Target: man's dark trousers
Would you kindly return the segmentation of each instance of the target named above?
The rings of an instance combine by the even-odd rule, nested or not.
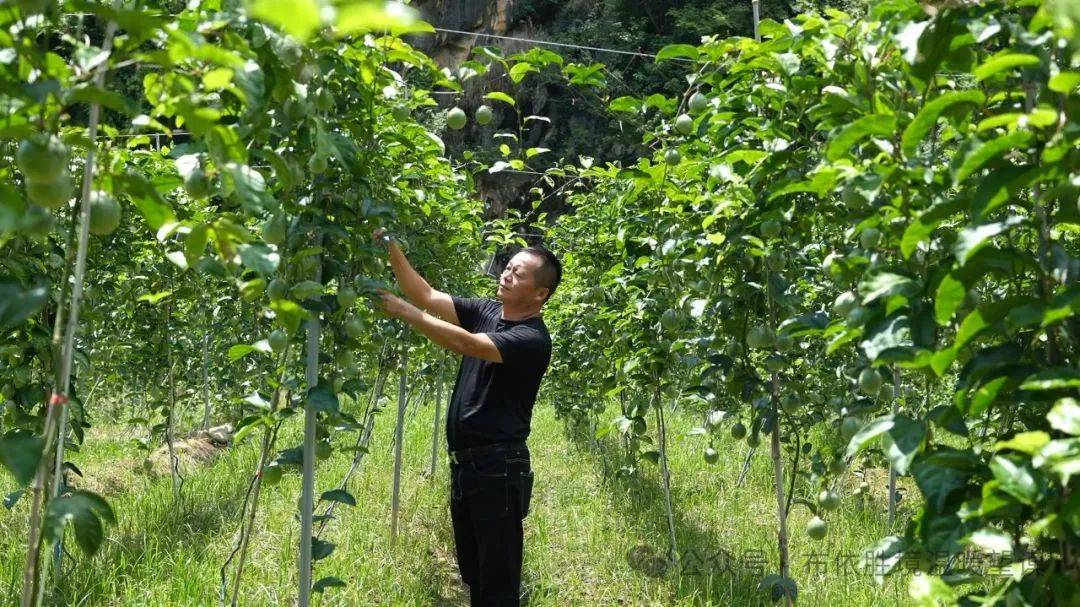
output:
[[[451,465],[451,512],[458,563],[463,581],[470,586],[471,607],[519,607],[520,597],[523,533],[522,520],[528,513],[533,483],[533,475],[528,448],[520,447]]]

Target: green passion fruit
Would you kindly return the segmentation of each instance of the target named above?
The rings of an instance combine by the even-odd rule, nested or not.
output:
[[[328,160],[325,155],[316,153],[308,160],[308,170],[313,174],[318,175],[324,173],[328,167]]]
[[[778,237],[781,230],[781,226],[780,222],[774,219],[768,219],[770,220],[763,221],[760,226],[760,233],[763,239],[770,239]]]
[[[283,280],[275,278],[270,281],[267,288],[267,292],[271,300],[278,300],[287,298],[289,290],[288,284]]]
[[[74,195],[74,185],[70,175],[65,169],[60,175],[49,181],[39,181],[27,180],[26,184],[27,198],[36,205],[49,209],[55,209],[69,202]]]
[[[827,511],[831,511],[837,509],[840,504],[840,496],[835,492],[828,489],[821,491],[817,497],[817,501],[820,508]]]
[[[346,286],[339,288],[337,295],[337,300],[340,307],[347,309],[354,305],[358,296],[356,290],[351,287]]]
[[[102,236],[110,234],[118,228],[121,222],[122,212],[120,203],[108,193],[101,191],[95,191],[90,194],[90,232],[95,235]]]
[[[204,199],[209,195],[211,188],[210,180],[204,170],[200,167],[195,167],[184,179],[183,186],[186,193],[193,199]]]
[[[280,246],[286,241],[289,224],[288,218],[282,213],[278,213],[271,216],[262,226],[262,232],[263,240],[267,243]]]
[[[364,329],[364,322],[357,317],[353,316],[346,320],[344,327],[347,335],[352,339],[358,339],[363,335]]]
[[[677,331],[681,324],[680,314],[675,309],[666,309],[661,316],[660,321],[662,328],[670,332]]]
[[[883,382],[881,375],[873,367],[866,367],[861,372],[858,379],[860,391],[869,396],[875,396],[880,392]]]
[[[851,439],[862,427],[862,421],[858,417],[852,416],[845,416],[842,420],[840,429],[842,438],[846,441]]]
[[[681,135],[688,135],[693,131],[694,123],[693,118],[687,114],[680,114],[675,121],[675,128]]]
[[[16,154],[16,164],[28,181],[51,182],[55,180],[63,173],[67,171],[68,165],[68,150],[61,140],[54,135],[40,134],[29,138],[21,142]]]
[[[771,347],[775,341],[775,335],[771,329],[763,325],[758,325],[751,328],[748,333],[746,339],[747,345],[752,349],[766,349]]]
[[[867,228],[860,233],[860,244],[864,249],[873,250],[877,248],[881,241],[882,235],[880,231],[876,228]]]
[[[835,300],[832,307],[832,311],[838,316],[847,316],[853,308],[857,305],[857,301],[855,293],[851,291],[847,291],[840,294]]]
[[[454,130],[461,130],[467,124],[467,117],[464,111],[458,107],[454,107],[447,112],[446,119],[447,125]]]
[[[287,334],[282,329],[276,329],[268,336],[268,342],[272,352],[279,353],[283,352],[288,342]]]
[[[482,105],[477,108],[475,115],[475,118],[478,124],[483,125],[489,124],[493,118],[493,112],[492,108],[486,105]]]
[[[708,105],[708,98],[700,92],[695,92],[691,97],[689,101],[689,109],[692,114],[698,114],[704,111]]]

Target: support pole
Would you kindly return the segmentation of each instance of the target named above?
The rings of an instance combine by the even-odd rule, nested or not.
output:
[[[305,422],[304,429],[302,490],[300,515],[301,521],[299,564],[300,570],[299,607],[309,607],[312,588],[312,563],[315,455],[317,413],[311,402],[310,393],[318,385],[318,363],[321,327],[319,317],[316,312],[306,323],[307,334],[305,379],[308,392],[304,405]],[[321,259],[316,265],[314,281],[321,281]],[[321,246],[321,238],[317,241],[317,246]]]
[[[394,467],[391,511],[391,548],[396,544],[400,503],[400,481],[402,465],[402,450],[404,418],[407,406],[406,387],[408,356],[408,348],[403,335],[403,342],[401,347],[399,377],[397,422],[395,430],[395,439],[394,452],[395,462]]]
[[[754,33],[754,37],[756,41],[760,42],[761,40],[759,28],[760,24],[760,4],[759,0],[752,0],[753,21]]]
[[[430,472],[429,476],[434,477],[436,470],[438,455],[438,447],[440,443],[440,434],[439,429],[441,414],[441,403],[443,396],[443,378],[439,375],[436,379],[436,393],[434,407],[433,428]]]

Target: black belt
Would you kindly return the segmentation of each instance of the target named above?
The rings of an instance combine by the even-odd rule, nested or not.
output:
[[[461,449],[453,451],[449,451],[449,458],[452,463],[459,464],[474,460],[482,457],[499,453],[521,449],[527,449],[526,442],[512,442],[510,443],[499,443],[471,448]]]

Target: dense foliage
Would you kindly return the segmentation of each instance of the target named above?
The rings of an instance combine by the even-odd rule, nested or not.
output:
[[[762,583],[777,598],[797,594],[788,570],[786,524],[791,487],[816,515],[806,533],[823,538],[838,476],[864,450],[881,450],[894,475],[911,475],[923,497],[917,515],[872,549],[882,576],[905,568],[935,573],[913,578],[912,595],[923,603],[1071,604],[1076,595],[1079,502],[1069,483],[1078,463],[1078,316],[1080,310],[1078,104],[1080,41],[1065,4],[1032,2],[935,9],[901,1],[881,4],[865,19],[834,11],[763,26],[763,43],[741,38],[666,47],[661,56],[695,60],[684,96],[619,97],[610,108],[656,124],[645,138],[655,154],[633,165],[577,168],[589,184],[570,197],[576,214],[561,218],[552,238],[574,243],[572,288],[560,301],[559,390],[589,396],[564,403],[567,412],[585,418],[609,396],[622,395],[623,416],[599,433],[622,432],[629,453],[663,460],[663,416],[651,430],[649,418],[666,395],[703,411],[703,435],[727,430],[756,447],[764,434],[771,440],[778,504],[779,570]],[[1013,574],[1002,581],[953,564],[971,549],[994,553]],[[806,443],[816,427],[831,428],[825,441]]]
[[[19,486],[4,502],[30,518],[22,604],[33,605],[50,570],[41,543],[59,544],[68,526],[79,547],[94,553],[115,516],[106,500],[65,482],[80,472],[64,460],[94,420],[124,420],[142,431],[139,448],[169,450],[175,501],[186,499],[172,446],[183,428],[232,420],[239,440],[260,439],[260,460],[251,477],[236,551],[222,569],[222,599],[236,599],[262,485],[301,470],[300,600],[343,581],[312,578],[312,564],[335,549],[319,536],[335,505],[356,505],[345,483],[316,495],[315,462],[332,455],[331,434],[355,432],[354,463],[362,457],[391,372],[427,383],[448,370],[433,353],[374,312],[364,299],[389,276],[370,232],[387,225],[406,243],[415,266],[457,282],[437,285],[456,293],[477,292],[482,240],[509,245],[519,229],[544,230],[569,270],[548,314],[558,350],[545,392],[568,419],[621,439],[626,453],[618,474],[635,475],[644,461],[660,465],[675,557],[665,415],[675,406],[701,414],[700,441],[725,431],[757,448],[766,439],[775,475],[779,558],[761,586],[775,600],[796,601],[799,586],[789,567],[787,516],[793,506],[814,511],[806,535],[821,540],[844,486],[837,479],[851,465],[890,467],[890,534],[870,550],[881,575],[912,569],[911,596],[920,604],[1068,605],[1077,596],[1080,501],[1070,482],[1079,462],[1080,158],[1080,14],[1065,0],[935,6],[892,0],[859,17],[832,10],[761,24],[762,42],[743,36],[669,45],[659,53],[665,84],[630,94],[613,93],[609,70],[538,49],[508,55],[480,47],[456,69],[442,69],[400,37],[431,29],[396,2],[295,2],[287,15],[271,1],[139,5],[22,0],[0,6],[0,378],[0,462]],[[529,134],[552,120],[529,104],[536,84],[552,81],[640,128],[642,157],[627,164],[597,153],[561,158]],[[467,169],[526,173],[546,166],[522,211],[484,226]],[[432,91],[452,93],[485,74],[502,80],[476,112],[436,111]],[[438,131],[463,128],[470,119],[492,131],[493,147],[451,163]],[[913,518],[893,521],[898,476],[910,476],[922,496]],[[994,578],[959,565],[961,555],[979,551],[996,555],[1012,575]],[[575,210],[547,227],[542,202],[564,194]],[[303,415],[304,443],[278,445],[282,422]],[[616,398],[622,414],[612,421],[599,416]],[[406,403],[398,391],[398,431]],[[705,462],[721,456],[706,443]]]

